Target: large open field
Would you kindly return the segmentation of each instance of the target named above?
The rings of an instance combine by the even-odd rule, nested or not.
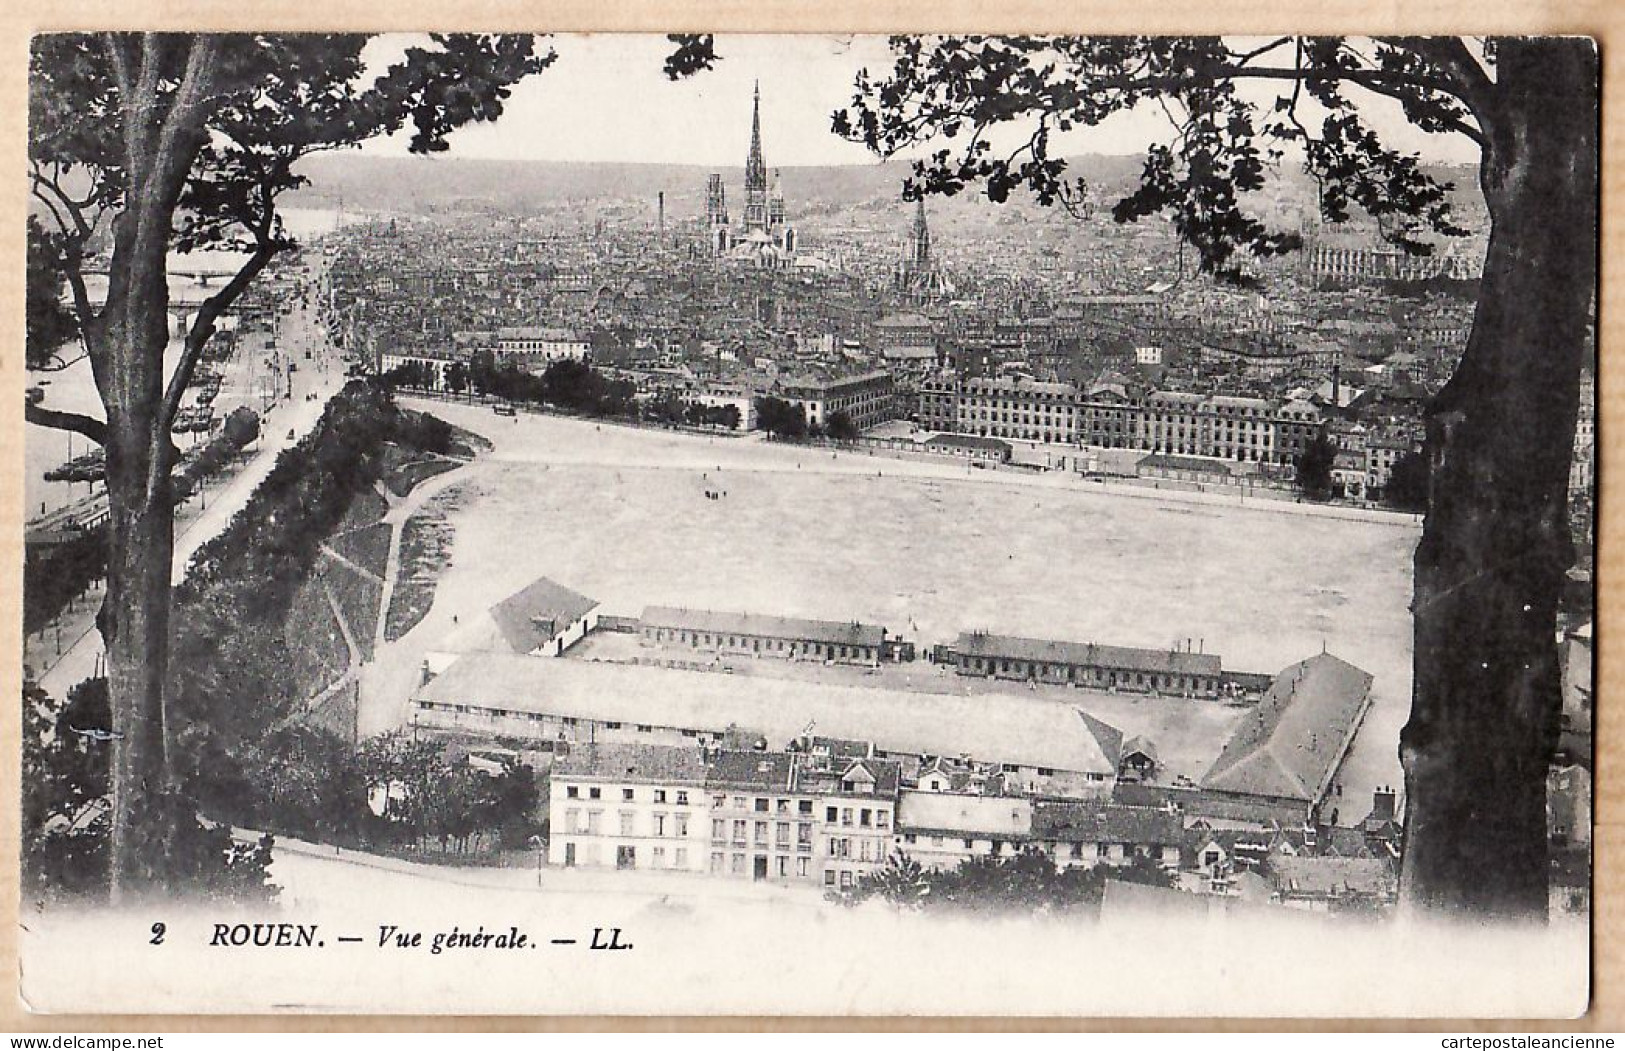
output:
[[[428,616],[385,654],[367,694],[362,733],[398,724],[418,660],[453,628],[453,617],[473,615],[543,574],[600,600],[609,611],[635,613],[647,604],[669,604],[873,621],[928,646],[967,628],[1139,646],[1170,646],[1192,640],[1237,669],[1273,672],[1324,647],[1374,673],[1376,702],[1345,778],[1346,822],[1362,817],[1371,786],[1400,779],[1394,746],[1409,702],[1410,559],[1418,531],[1408,519],[1359,520],[1307,513],[1295,506],[1110,491],[1057,473],[1033,476],[772,445],[756,439],[700,438],[539,416],[495,417],[487,408],[431,403],[434,413],[492,439],[496,449],[468,472],[469,496],[449,518],[455,532],[451,560]],[[707,487],[727,495],[706,499]]]

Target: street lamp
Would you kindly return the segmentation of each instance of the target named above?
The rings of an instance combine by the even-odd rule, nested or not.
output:
[[[528,843],[536,852],[536,877],[538,888],[542,885],[543,850],[544,842],[541,836],[533,835],[528,838]]]

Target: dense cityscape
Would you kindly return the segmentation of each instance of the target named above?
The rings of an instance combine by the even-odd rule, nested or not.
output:
[[[1139,173],[1124,157],[1079,156],[1089,198],[1070,210],[969,196],[905,199],[897,168],[774,168],[766,80],[715,113],[737,129],[742,166],[578,166],[567,190],[473,192],[482,161],[440,161],[436,174],[395,182],[393,159],[318,157],[284,210],[301,243],[267,268],[211,333],[174,420],[173,710],[189,729],[177,751],[209,846],[258,894],[312,897],[359,872],[430,881],[477,868],[490,888],[645,895],[660,906],[743,894],[800,908],[1076,910],[1103,921],[1127,907],[1175,917],[1300,915],[1382,922],[1398,907],[1407,809],[1397,743],[1411,702],[1412,560],[1429,496],[1425,409],[1453,376],[1473,326],[1489,220],[1470,192],[1452,197],[1466,234],[1419,256],[1392,246],[1374,221],[1320,219],[1310,179],[1285,174],[1252,203],[1302,247],[1249,262],[1239,284],[1203,274],[1164,224],[1114,222],[1108,213]],[[24,660],[37,782],[51,789],[24,817],[33,894],[71,897],[96,883],[111,804],[73,779],[110,750],[107,669],[96,615],[107,581],[107,456],[83,441],[30,425]],[[1575,561],[1558,615],[1563,728],[1547,791],[1552,917],[1590,912],[1595,379],[1585,371],[1568,485]],[[30,375],[30,405],[78,412],[95,399],[90,365],[69,347]],[[170,267],[168,308],[177,340],[233,268],[199,261]],[[109,260],[95,258],[87,295],[108,297]],[[1440,166],[1439,175],[1470,188],[1475,173]]]

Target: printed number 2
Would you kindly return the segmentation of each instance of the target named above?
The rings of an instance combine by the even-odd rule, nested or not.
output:
[[[151,929],[152,937],[149,944],[155,945],[162,945],[166,929],[165,923],[157,922],[152,925]]]

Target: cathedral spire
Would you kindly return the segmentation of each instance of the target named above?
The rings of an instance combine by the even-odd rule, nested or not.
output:
[[[767,191],[767,174],[761,143],[759,106],[760,94],[758,80],[753,91],[753,109],[751,139],[746,168],[746,191],[754,190]]]
[[[927,222],[923,196],[917,199],[917,207],[913,225],[912,264],[916,270],[921,271],[930,268],[930,237]]]

